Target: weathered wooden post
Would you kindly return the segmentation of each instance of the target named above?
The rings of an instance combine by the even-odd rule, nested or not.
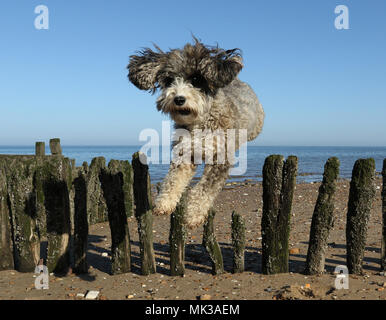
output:
[[[111,251],[112,257],[111,273],[116,274],[125,273],[131,271],[131,252],[129,231],[128,227],[123,187],[124,183],[123,174],[120,170],[120,161],[116,160],[111,160],[108,165],[108,169],[102,169],[100,176],[103,192],[107,204],[109,224],[110,225],[112,241]]]
[[[52,155],[62,155],[62,150],[59,138],[53,138],[55,139],[50,139],[49,146],[50,146],[50,150]]]
[[[289,156],[285,162],[283,155],[272,155],[266,158],[263,169],[263,211],[261,224],[262,236],[262,269],[264,274],[285,273],[289,271],[288,267],[289,263],[289,250],[288,246],[290,227],[290,220],[293,196],[296,184],[297,164],[297,158],[294,156]]]
[[[72,181],[72,175],[70,159],[62,157],[53,157],[43,163],[42,167],[39,168],[39,172],[38,179],[42,179],[42,185],[44,197],[44,205],[46,214],[47,248],[47,266],[50,272],[58,274],[66,274],[70,266],[70,237],[71,233],[70,206],[69,190],[71,189]]]
[[[133,184],[133,170],[131,165],[129,161],[120,161],[118,162],[119,166],[119,170],[122,174],[123,182],[122,188],[124,197],[124,203],[127,217],[131,217],[134,216],[134,205]]]
[[[204,225],[203,240],[202,244],[206,249],[211,259],[212,265],[212,275],[218,275],[224,273],[223,259],[220,247],[216,239],[214,231],[214,223],[215,211],[211,208],[208,213],[208,216],[206,220]]]
[[[324,169],[323,181],[319,188],[319,192],[312,219],[308,250],[305,271],[306,274],[319,274],[324,272],[325,262],[325,254],[327,247],[327,243],[329,235],[334,223],[334,199],[337,181],[339,174],[339,167],[340,163],[338,158],[332,157],[327,160]]]
[[[87,189],[86,176],[83,170],[79,170],[78,177],[74,179],[73,183],[75,191],[74,200],[74,272],[79,274],[88,272],[87,254],[88,238],[88,230],[87,207]]]
[[[82,168],[86,174],[87,172],[88,174],[89,168],[89,166],[87,161],[84,161],[82,164]]]
[[[40,258],[40,245],[39,234],[37,228],[36,199],[33,182],[36,163],[34,156],[6,156],[0,157],[1,165],[5,170],[7,182],[7,195],[8,208],[11,214],[12,238],[15,269],[21,272],[34,272],[36,265]]]
[[[14,264],[12,247],[11,228],[10,219],[10,215],[7,198],[8,197],[6,179],[5,173],[5,169],[0,158],[0,270],[14,269]]]
[[[142,275],[148,275],[156,272],[156,268],[153,244],[153,234],[152,230],[153,224],[152,208],[151,189],[150,179],[146,157],[143,153],[138,152],[133,155],[132,164],[134,172],[134,184],[133,182],[135,209],[135,215],[138,222],[138,228],[140,247],[141,263]]]
[[[170,233],[169,237],[170,255],[170,270],[172,276],[183,276],[185,272],[184,261],[185,263],[185,250],[186,232],[186,228],[184,222],[184,215],[186,208],[186,191],[182,196],[179,203],[174,211],[171,216],[170,221]]]
[[[69,160],[61,156],[53,157],[25,156],[0,156],[1,180],[6,176],[6,196],[7,210],[4,209],[4,181],[0,183],[2,191],[1,212],[9,212],[13,247],[13,256],[15,269],[21,272],[34,272],[36,266],[40,259],[40,242],[42,238],[47,238],[47,266],[49,270],[58,273],[66,273],[70,264],[69,249],[69,242],[71,229],[69,211],[69,191],[72,181],[72,175]],[[0,231],[5,236],[6,232]]]
[[[71,162],[71,168],[74,172],[76,169],[76,159],[72,159],[70,160]]]
[[[381,260],[381,269],[386,272],[386,159],[384,159],[383,164],[383,169],[382,173],[383,179],[382,200],[382,206],[383,226],[382,239]]]
[[[367,159],[360,159],[356,161],[352,173],[352,177],[350,185],[350,189],[348,205],[347,221],[346,230],[347,252],[347,266],[350,273],[355,274],[362,274],[362,266],[366,241],[369,218],[374,196],[375,196],[375,163],[374,159],[371,158]]]
[[[102,222],[108,221],[107,206],[103,193],[101,186],[100,177],[101,172],[106,168],[106,161],[104,157],[97,157],[92,159],[90,166],[87,169],[87,200],[88,220],[90,225]],[[85,164],[83,165],[83,166],[86,171]]]
[[[45,142],[36,142],[35,147],[35,155],[38,156],[45,156]]]
[[[243,217],[239,214],[234,211],[232,213],[232,234],[233,256],[233,273],[240,273],[244,272],[245,267],[244,266],[244,256],[246,240],[245,239],[245,223]]]

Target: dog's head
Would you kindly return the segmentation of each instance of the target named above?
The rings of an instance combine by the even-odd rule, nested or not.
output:
[[[128,76],[130,81],[141,90],[146,90],[154,92],[160,87],[161,93],[157,100],[157,110],[168,113],[177,124],[188,125],[200,120],[203,115],[209,111],[211,99],[217,94],[218,89],[226,86],[231,83],[243,67],[241,55],[238,49],[226,50],[215,47],[206,46],[194,38],[195,44],[186,44],[183,49],[174,49],[168,52],[164,52],[156,46],[156,51],[147,48],[135,55],[130,56],[130,61],[128,66],[129,72]]]

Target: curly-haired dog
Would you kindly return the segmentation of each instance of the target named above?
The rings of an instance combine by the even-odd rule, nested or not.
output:
[[[212,144],[208,143],[205,134],[201,135],[195,134],[201,130],[209,134],[222,129],[224,136],[226,140],[233,128],[236,137],[235,150],[239,148],[238,138],[244,130],[247,141],[253,140],[262,130],[264,119],[264,111],[256,95],[249,85],[239,80],[237,76],[243,66],[241,55],[238,49],[228,50],[206,46],[194,38],[194,44],[186,44],[183,49],[175,49],[164,52],[156,46],[156,51],[147,48],[135,55],[130,56],[128,77],[131,82],[141,90],[148,90],[154,93],[157,89],[161,88],[161,93],[157,101],[157,110],[169,114],[175,123],[175,128],[188,130],[193,136],[193,141],[181,139],[175,144],[174,148],[184,143],[186,144],[181,150],[185,151],[194,148],[203,150],[201,159],[205,160],[205,154],[212,154],[215,162],[206,162],[202,178],[187,194],[187,206],[185,216],[185,222],[188,227],[192,228],[203,223],[211,206],[227,180],[234,154],[229,154],[229,144],[218,139]],[[169,214],[173,212],[182,194],[189,184],[195,173],[196,163],[191,156],[188,161],[173,161],[170,166],[169,171],[161,186],[161,190],[155,202],[155,206],[153,210],[154,214]],[[217,161],[224,158],[223,154],[227,154],[225,161]]]

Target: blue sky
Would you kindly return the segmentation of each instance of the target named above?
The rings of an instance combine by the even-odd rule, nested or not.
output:
[[[47,141],[53,137],[61,137],[63,145],[122,145],[137,144],[140,131],[146,128],[160,129],[162,120],[168,119],[156,111],[155,102],[156,96],[139,90],[128,82],[126,67],[129,56],[142,47],[151,46],[153,42],[165,49],[179,47],[190,41],[192,32],[205,43],[229,49],[237,47],[242,49],[245,66],[239,77],[253,87],[262,102],[266,115],[263,132],[253,145],[313,145],[386,146],[386,1],[382,0],[318,0],[207,1],[144,1],[4,0],[0,9],[0,145],[30,145],[39,140]],[[334,26],[335,15],[334,10],[337,5],[346,5],[349,9],[350,30],[337,30]],[[38,30],[34,28],[35,7],[42,4],[49,8],[49,30]]]

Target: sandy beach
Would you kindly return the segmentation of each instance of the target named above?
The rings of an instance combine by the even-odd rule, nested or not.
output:
[[[306,183],[296,184],[291,221],[290,248],[290,272],[285,274],[265,275],[261,274],[261,239],[262,187],[261,183],[249,181],[225,186],[215,204],[216,215],[215,220],[216,236],[222,250],[224,260],[225,274],[212,276],[210,259],[202,244],[202,227],[188,233],[186,251],[186,272],[184,277],[171,277],[169,269],[169,247],[168,242],[170,217],[154,217],[153,233],[157,267],[157,273],[149,276],[140,276],[138,237],[136,218],[129,218],[132,253],[133,272],[119,275],[109,275],[109,266],[111,238],[108,222],[91,226],[89,232],[88,260],[90,267],[90,274],[77,276],[73,274],[63,277],[50,276],[49,290],[38,290],[34,288],[35,275],[31,273],[22,273],[12,270],[0,271],[0,299],[84,299],[76,295],[85,293],[89,290],[96,290],[100,292],[98,299],[104,300],[123,299],[185,299],[194,300],[204,295],[211,299],[222,300],[246,299],[250,300],[307,299],[347,300],[354,299],[386,299],[386,277],[380,272],[381,230],[382,226],[381,209],[381,197],[382,181],[377,177],[376,184],[376,194],[370,220],[364,262],[364,276],[349,275],[349,289],[334,290],[334,285],[336,277],[333,273],[336,265],[346,265],[346,251],[345,228],[350,181],[340,180],[337,188],[335,206],[335,224],[329,239],[329,245],[326,257],[326,273],[318,276],[307,276],[301,273],[305,266],[311,221],[320,183]],[[232,274],[231,216],[233,210],[243,214],[246,224],[246,235],[245,272],[240,274]]]

